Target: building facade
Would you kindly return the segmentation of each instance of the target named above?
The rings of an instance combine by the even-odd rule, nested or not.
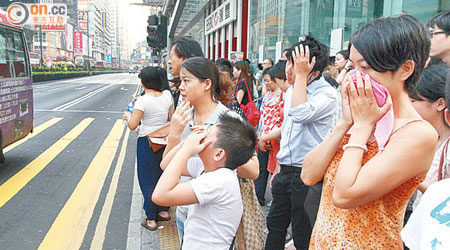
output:
[[[242,53],[244,58],[248,58],[254,63],[261,62],[265,57],[277,60],[281,57],[282,51],[297,41],[300,36],[309,34],[318,39],[330,47],[330,56],[334,56],[339,50],[346,48],[353,33],[375,18],[398,15],[403,13],[412,15],[426,23],[430,17],[441,11],[450,9],[450,0],[445,0],[208,0],[166,0],[165,13],[172,17],[169,26],[169,39],[175,39],[181,36],[186,36],[196,39],[203,47],[206,56],[212,60],[222,57],[229,58],[231,50]],[[227,4],[230,4],[231,11],[236,10],[236,15],[228,19],[223,15]]]

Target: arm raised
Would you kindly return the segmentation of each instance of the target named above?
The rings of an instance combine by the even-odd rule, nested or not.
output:
[[[342,109],[342,116],[329,136],[320,144],[308,153],[305,157],[303,164],[301,176],[302,181],[307,185],[310,186],[315,184],[322,180],[325,173],[331,161],[335,155],[338,147],[340,144],[343,138],[353,123],[347,90],[348,82],[345,82],[342,87],[341,91]]]
[[[337,172],[333,194],[333,202],[335,206],[342,208],[351,208],[360,206],[383,196],[414,177],[424,177],[428,170],[434,155],[434,151],[437,143],[438,137],[436,132],[430,125],[423,122],[416,122],[410,124],[402,129],[392,136],[384,151],[376,155],[362,167],[362,158],[364,151],[359,148],[348,148],[344,153]],[[361,138],[360,132],[356,128],[352,133],[350,141],[354,138]]]
[[[163,206],[169,206],[184,205],[198,203],[198,199],[194,192],[190,183],[178,183],[180,177],[187,164],[189,158],[201,151],[212,142],[208,140],[204,140],[208,133],[203,131],[204,132],[194,132],[188,137],[183,145],[169,164],[161,176],[153,192],[152,199],[156,204]]]
[[[343,123],[338,123],[335,127],[330,135],[320,144],[308,153],[305,157],[303,163],[301,174],[301,178],[305,185],[311,186],[321,181],[331,161],[334,157],[339,146],[344,136],[348,130],[349,126]]]
[[[190,103],[188,102],[184,102],[179,106],[181,107],[178,107],[170,118],[171,120],[169,133],[168,138],[168,142],[165,149],[163,155],[163,159],[170,152],[172,148],[179,144],[181,139],[181,135],[188,122],[191,118],[192,108],[189,107]]]

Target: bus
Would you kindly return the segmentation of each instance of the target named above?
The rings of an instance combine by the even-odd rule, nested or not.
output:
[[[13,24],[8,21],[6,12],[0,9],[0,163],[4,162],[3,148],[27,136],[33,130],[33,91],[31,69],[28,48],[22,27]]]

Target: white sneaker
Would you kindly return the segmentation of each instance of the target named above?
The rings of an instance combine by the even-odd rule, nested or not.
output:
[[[285,245],[285,250],[296,250],[295,246],[294,245],[293,239],[292,239],[287,243]]]

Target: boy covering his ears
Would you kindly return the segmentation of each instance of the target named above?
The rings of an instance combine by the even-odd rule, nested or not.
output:
[[[174,156],[163,173],[153,193],[152,200],[159,205],[171,206],[186,205],[192,204],[185,225],[183,244],[183,249],[221,249],[228,250],[239,226],[243,208],[238,181],[235,169],[249,161],[253,155],[256,144],[256,134],[253,128],[247,123],[242,122],[239,118],[224,114],[218,124],[208,129],[198,129],[190,134],[184,142],[179,145]],[[187,164],[188,160],[197,153],[204,165],[204,169],[201,164]],[[196,177],[192,180],[184,183],[177,183],[181,175]]]

